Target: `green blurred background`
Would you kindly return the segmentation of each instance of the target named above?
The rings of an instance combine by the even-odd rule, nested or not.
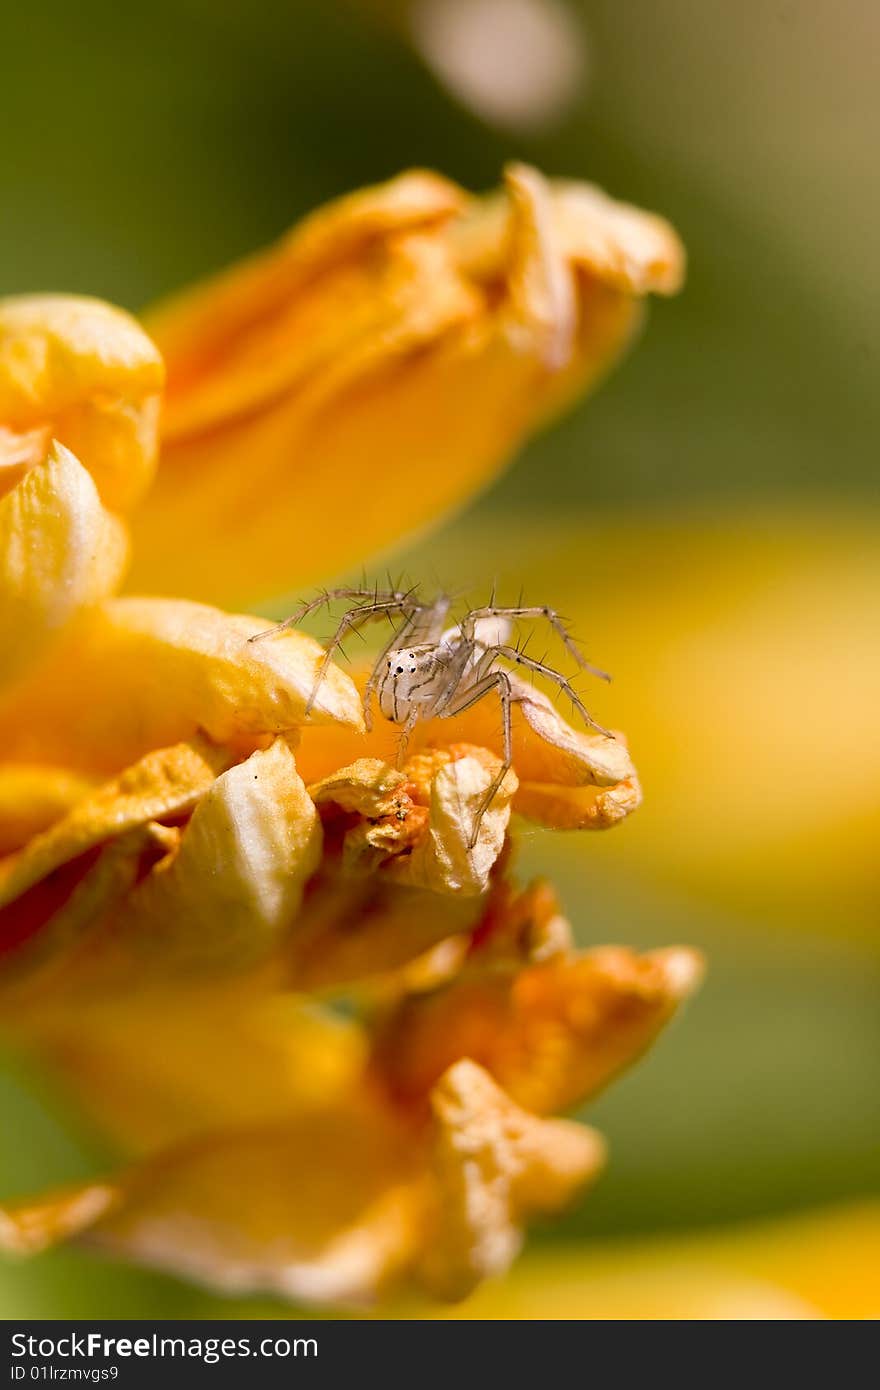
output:
[[[880,126],[880,10],[868,0],[658,0],[420,0],[220,0],[154,0],[154,4],[36,0],[2,9],[0,292],[54,289],[99,295],[133,308],[270,240],[315,203],[415,164],[433,166],[475,190],[494,185],[507,158],[525,158],[552,174],[587,178],[674,221],[690,250],[689,286],[679,299],[655,307],[637,351],[598,395],[533,443],[476,507],[400,557],[412,575],[486,587],[493,577],[573,613],[595,656],[614,670],[617,684],[594,700],[598,717],[626,728],[646,781],[646,807],[611,837],[522,836],[521,869],[552,875],[583,941],[699,944],[711,964],[705,990],[647,1061],[588,1112],[611,1139],[612,1165],[596,1192],[566,1221],[535,1236],[544,1243],[706,1227],[877,1193],[880,1164],[880,1029],[877,916],[880,511],[878,507],[880,206],[875,154]],[[177,1283],[66,1252],[0,1268],[0,1316],[220,1316],[232,1306]],[[39,1086],[9,1066],[0,1076],[0,1189],[24,1193],[96,1170],[102,1155],[42,1097]]]

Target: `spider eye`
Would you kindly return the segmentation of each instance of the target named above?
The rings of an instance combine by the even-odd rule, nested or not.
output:
[[[396,674],[402,674],[403,672],[403,668],[399,665],[396,669]]]
[[[417,667],[413,666],[410,669],[410,673],[414,673],[416,672],[416,668]]]

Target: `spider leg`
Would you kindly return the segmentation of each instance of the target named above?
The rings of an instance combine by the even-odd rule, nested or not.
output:
[[[489,787],[478,808],[468,843],[468,849],[473,849],[476,844],[483,818],[502,784],[512,764],[512,719],[511,715],[512,691],[509,675],[502,671],[494,671],[478,680],[475,684],[460,692],[458,698],[449,704],[443,712],[443,717],[450,717],[463,712],[491,692],[493,687],[497,689],[502,710],[504,755],[501,767]]]
[[[343,615],[331,640],[325,649],[324,655],[315,677],[315,681],[305,709],[306,717],[310,714],[316,700],[318,691],[331,662],[333,655],[340,647],[349,632],[358,631],[362,625],[395,612],[411,618],[411,613],[406,610],[417,611],[421,606],[413,602],[410,595],[396,595],[392,597],[355,606]]]
[[[317,597],[310,601],[300,604],[290,616],[248,638],[248,642],[252,643],[277,634],[296,625],[312,613],[338,599],[350,599],[373,603],[395,601],[401,604],[413,597],[414,590],[403,593],[392,589],[386,591],[373,588],[353,588],[344,587],[330,590],[322,590]]]
[[[476,623],[482,619],[501,618],[516,619],[521,618],[544,619],[549,623],[580,668],[606,681],[611,681],[611,675],[589,662],[570,635],[563,621],[556,611],[546,606],[522,607],[524,606],[500,607],[491,604],[482,608],[471,610],[462,621],[461,627],[463,632],[467,631],[469,636],[473,636]]]
[[[398,770],[402,768],[405,762],[411,733],[419,717],[419,709],[418,705],[413,705],[408,712],[406,720],[402,728],[398,743],[396,762]]]
[[[558,688],[566,693],[586,724],[607,737],[614,737],[610,731],[596,721],[590,714],[572,686],[569,680],[543,661],[538,661],[511,647],[499,645],[487,650],[495,655],[539,673],[551,680]]]

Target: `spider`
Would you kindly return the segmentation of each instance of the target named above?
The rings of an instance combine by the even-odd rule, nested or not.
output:
[[[411,732],[419,719],[454,717],[493,692],[499,697],[503,723],[503,760],[477,811],[468,845],[474,849],[483,818],[512,764],[512,703],[525,698],[501,663],[510,663],[545,676],[567,695],[585,723],[605,736],[614,737],[592,717],[567,678],[543,661],[536,660],[509,641],[513,625],[518,620],[544,620],[552,628],[579,667],[608,682],[610,675],[586,661],[557,612],[547,606],[497,606],[493,597],[488,605],[470,609],[452,626],[446,626],[453,599],[443,593],[427,603],[419,595],[417,586],[408,590],[346,587],[323,591],[314,599],[301,605],[291,616],[247,639],[253,643],[289,629],[320,608],[340,599],[351,601],[324,653],[305,711],[309,715],[331,661],[347,635],[376,620],[389,619],[394,631],[376,661],[363,692],[366,729],[372,729],[372,701],[376,695],[382,716],[403,728],[398,748],[398,766],[403,765]]]

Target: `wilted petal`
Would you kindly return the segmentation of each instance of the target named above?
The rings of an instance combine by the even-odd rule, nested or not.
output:
[[[103,506],[92,477],[68,450],[55,443],[45,461],[35,466],[0,500],[0,649],[3,655],[0,691],[29,667],[72,619],[112,593],[121,579],[127,557],[127,538],[122,522]]]
[[[38,295],[0,299],[0,419],[10,432],[36,440],[38,430],[68,446],[92,475],[104,504],[114,511],[127,511],[143,493],[151,480],[157,452],[158,398],[164,379],[164,368],[157,349],[128,313],[86,297]]]
[[[0,863],[0,908],[9,903],[39,881],[102,842],[154,821],[190,812],[211,785],[218,773],[230,763],[229,754],[201,738],[191,743],[183,743],[151,753],[111,781],[79,800],[64,817],[32,839],[21,853]]]
[[[101,847],[97,853],[65,865],[0,911],[0,977],[7,1023],[19,1041],[37,1015],[52,1011],[58,997],[51,992],[56,982],[62,992],[71,987],[71,970],[81,965],[80,976],[93,983],[104,969],[103,939],[109,916],[120,909],[136,881],[142,860],[151,853],[154,858],[165,851],[177,832],[152,824],[128,831]],[[16,1005],[30,1016],[24,1020]]]
[[[422,1277],[434,1293],[447,1298],[464,1298],[481,1279],[506,1271],[521,1247],[523,1224],[530,1214],[556,1212],[601,1171],[605,1156],[605,1143],[595,1131],[566,1120],[541,1120],[517,1107],[482,1068],[465,1058],[448,1069],[431,1092],[431,1105],[435,1126],[433,1173],[437,1189],[436,1218],[421,1268]]]
[[[516,812],[552,828],[603,828],[623,818],[640,804],[641,792],[633,763],[624,739],[572,728],[548,698],[529,684],[510,675],[515,702],[512,707],[513,764],[519,783],[511,804]],[[431,720],[418,734],[425,743],[448,741],[451,736],[501,755],[502,739],[496,701],[482,700],[447,725]]]
[[[424,832],[407,856],[392,863],[388,870],[398,882],[447,894],[477,895],[487,891],[491,871],[502,850],[510,815],[510,803],[517,784],[516,774],[509,771],[479,823],[476,844],[469,846],[478,815],[499,768],[495,760],[475,750],[469,754],[453,758],[442,752],[428,761],[434,764],[430,784],[429,816]]]
[[[218,744],[250,746],[261,737],[289,730],[302,723],[323,651],[314,640],[296,631],[262,643],[248,643],[247,638],[265,627],[265,621],[182,601],[129,598],[103,604],[82,634],[59,650],[33,680],[23,683],[0,712],[0,738],[9,755],[24,759],[51,757],[77,768],[113,774],[151,749],[190,739],[202,730]],[[359,696],[349,678],[335,666],[329,667],[310,718],[316,721],[338,720],[360,730],[363,720]]]
[[[671,948],[640,956],[624,947],[603,947],[581,954],[556,954],[544,962],[523,967],[513,959],[506,967],[493,957],[483,966],[476,954],[472,965],[440,990],[403,1001],[381,1028],[377,1043],[377,1066],[401,1098],[418,1104],[454,1058],[465,1055],[480,1063],[516,1102],[541,1115],[567,1109],[594,1094],[643,1051],[679,1005],[698,985],[703,969],[698,954],[685,948]]]
[[[641,787],[637,778],[629,777],[609,788],[559,786],[528,782],[522,786],[516,801],[516,810],[529,820],[556,830],[579,829],[607,829],[625,818],[640,806],[642,799]]]
[[[129,897],[122,926],[128,939],[148,952],[156,968],[171,972],[180,968],[240,965],[265,955],[292,924],[307,881],[319,864],[322,838],[318,815],[296,770],[295,759],[285,740],[278,738],[267,750],[254,752],[248,759],[222,774],[199,801],[183,833],[178,850],[157,865]]]

